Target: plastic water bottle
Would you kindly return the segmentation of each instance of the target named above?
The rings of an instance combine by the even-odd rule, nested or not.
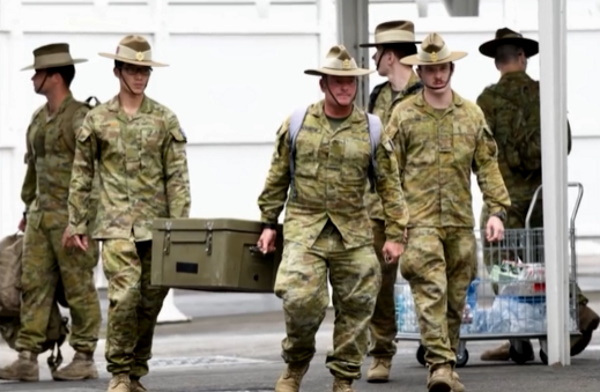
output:
[[[399,293],[396,296],[396,310],[397,328],[399,332],[404,332],[404,315],[406,311],[405,306],[405,300],[403,296]]]
[[[475,310],[477,306],[477,289],[480,282],[480,279],[477,277],[472,281],[468,287],[467,294],[466,303],[470,308],[471,312]]]

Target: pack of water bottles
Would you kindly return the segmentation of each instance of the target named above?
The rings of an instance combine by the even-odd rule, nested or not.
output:
[[[464,318],[461,327],[461,335],[478,334],[485,334],[546,333],[546,300],[545,295],[534,295],[530,291],[525,292],[520,291],[525,287],[532,286],[523,284],[525,280],[514,279],[514,285],[509,284],[501,285],[500,294],[494,297],[491,306],[485,307],[478,306],[477,293],[480,281],[477,277],[470,285],[467,293],[467,297],[464,314],[469,316]]]
[[[419,333],[418,323],[416,314],[414,301],[409,284],[406,282],[395,284],[395,295],[396,317],[397,328],[399,333]]]
[[[405,281],[395,284],[395,295],[396,317],[398,333],[419,333],[418,323],[413,296],[409,284]],[[463,312],[462,321],[463,325],[472,325],[476,314],[472,311],[477,309],[477,287],[479,283],[479,279],[475,279],[469,287],[465,308]]]

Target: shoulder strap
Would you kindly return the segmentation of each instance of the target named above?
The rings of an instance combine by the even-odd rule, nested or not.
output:
[[[423,87],[423,85],[422,81],[419,80],[410,87],[409,88],[405,90],[404,95],[409,95],[415,92]]]
[[[290,120],[289,133],[290,151],[289,155],[290,185],[290,192],[293,199],[296,196],[294,184],[295,165],[296,141],[299,132],[301,128],[305,118],[308,108],[300,108],[295,110],[291,116]]]
[[[377,148],[380,142],[381,136],[382,124],[380,119],[378,116],[368,113],[367,112],[368,128],[370,138],[371,150],[371,154],[370,165],[368,174],[372,192],[376,191],[375,190],[375,184],[377,172],[376,153]]]
[[[98,99],[98,98],[94,96],[89,96],[85,101],[86,104],[91,108],[93,108],[101,104],[101,103]],[[95,102],[92,106],[91,102],[93,99]]]
[[[384,82],[375,86],[369,96],[369,99],[367,111],[368,113],[372,113],[374,109],[376,101],[380,93],[383,88],[388,82]]]
[[[69,149],[73,154],[75,151],[75,132],[71,125],[71,120],[74,114],[82,106],[76,101],[75,101],[65,109],[65,116],[69,121],[66,126],[64,130],[65,134],[65,140]],[[92,108],[100,104],[100,101],[94,96],[89,96],[82,104],[91,109]],[[90,102],[94,99],[95,103],[93,106]]]

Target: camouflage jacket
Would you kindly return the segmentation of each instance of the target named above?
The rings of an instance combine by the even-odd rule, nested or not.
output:
[[[186,140],[176,115],[166,107],[145,96],[137,113],[131,117],[122,110],[117,96],[110,101],[92,109],[85,118],[81,132],[78,136],[69,197],[69,226],[72,234],[85,234],[87,224],[86,215],[93,174],[93,163],[97,160],[100,183],[100,198],[93,236],[97,239],[119,238],[126,239],[132,238],[137,241],[152,240],[151,224],[155,217],[188,218],[191,201],[188,168],[185,146]]]
[[[396,105],[407,98],[410,97],[422,90],[422,84],[416,73],[413,72],[404,90],[400,92],[392,99],[392,90],[389,82],[385,82],[375,87],[371,95],[372,108],[371,112],[380,118],[384,126],[387,124]],[[377,193],[373,192],[368,188],[364,198],[368,208],[370,217],[372,219],[384,220],[383,206],[380,198]]]
[[[541,159],[541,134],[539,82],[532,79],[524,72],[511,72],[502,76],[497,84],[486,87],[477,99],[477,103],[483,111],[498,146],[498,161],[499,167],[512,200],[527,201],[531,199],[536,189],[542,182]],[[568,151],[571,147],[571,137],[570,128],[567,123],[568,141]]]
[[[85,103],[75,100],[70,93],[63,101],[54,115],[49,115],[47,105],[43,105],[34,112],[26,136],[26,150],[25,161],[27,168],[21,191],[21,197],[26,206],[27,222],[34,227],[38,227],[43,219],[45,228],[52,229],[64,229],[68,223],[68,208],[67,203],[74,153],[71,146],[75,144],[74,140],[68,142],[66,138],[74,138],[80,128],[84,118],[90,108]],[[91,205],[96,205],[92,196]],[[90,217],[95,212],[91,208]]]
[[[496,158],[497,148],[481,109],[475,104],[462,98],[453,91],[453,101],[449,108],[442,110],[433,109],[425,100],[422,92],[416,96],[401,103],[397,106],[385,131],[393,141],[397,151],[401,182],[408,206],[410,219],[409,227],[474,227],[471,188],[471,172],[475,173],[485,202],[491,213],[506,212],[506,208],[510,205],[510,200],[499,170]]]
[[[296,164],[294,184],[297,198],[286,200],[290,181],[289,155],[290,151],[289,135],[289,117],[278,131],[271,165],[264,188],[258,199],[258,204],[262,214],[261,220],[265,223],[276,223],[285,203],[286,211],[284,226],[284,238],[311,247],[329,219],[340,231],[346,248],[350,248],[372,244],[373,236],[366,207],[363,199],[368,180],[371,147],[365,111],[355,107],[350,117],[334,131],[330,128],[322,101],[310,106],[296,141]],[[391,143],[382,132],[382,138],[376,152],[377,171],[376,176],[376,190],[382,197],[386,221],[386,233],[388,240],[400,242],[408,220],[408,216],[397,173],[398,167]]]

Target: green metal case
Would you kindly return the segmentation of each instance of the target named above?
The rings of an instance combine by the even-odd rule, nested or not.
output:
[[[283,244],[281,224],[279,225],[275,253],[264,255],[255,247],[261,232],[261,222],[232,219],[200,219],[194,218],[172,219],[159,218],[153,224],[151,285],[175,288],[208,291],[259,292],[273,292],[277,270],[281,260]]]

